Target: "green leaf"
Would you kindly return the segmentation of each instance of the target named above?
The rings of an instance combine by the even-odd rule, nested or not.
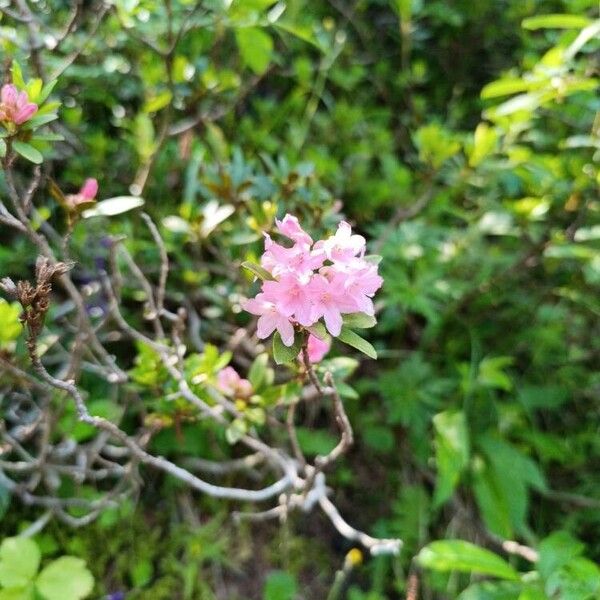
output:
[[[251,366],[248,375],[248,379],[252,385],[253,390],[259,389],[267,377],[268,365],[268,353],[262,353],[256,357]]]
[[[302,341],[302,336],[298,335],[295,336],[294,343],[289,347],[284,344],[278,331],[274,333],[273,340],[273,353],[274,359],[277,364],[285,364],[294,361],[297,357],[301,349]]]
[[[434,506],[439,507],[451,497],[458,483],[462,473],[469,463],[470,449],[468,431],[465,416],[463,412],[449,410],[437,414],[433,419],[433,423],[435,430],[435,444],[437,475],[436,486],[434,496]]]
[[[491,82],[483,87],[480,96],[483,99],[489,99],[528,91],[532,87],[530,83],[522,79],[516,78],[507,78]]]
[[[69,556],[63,556],[52,562],[42,570],[36,581],[36,588],[45,600],[80,600],[87,597],[92,591],[94,584],[94,578],[87,568],[84,560]]]
[[[35,101],[38,105],[43,103],[49,96],[58,82],[56,79],[47,83],[46,83]]]
[[[264,593],[264,600],[292,600],[295,598],[297,591],[297,583],[295,577],[290,573],[282,571],[273,571],[267,576]]]
[[[375,317],[364,313],[353,313],[349,314],[345,314],[343,317],[343,324],[349,328],[359,328],[357,329],[371,328],[375,326],[377,322]]]
[[[12,81],[15,86],[20,89],[25,89],[26,85],[23,76],[21,68],[19,64],[16,60],[13,60],[11,70],[12,77]]]
[[[326,328],[321,322],[318,322],[312,325],[307,328],[311,334],[320,339],[325,340],[329,339]]]
[[[259,75],[263,74],[267,68],[271,59],[273,48],[273,41],[270,35],[260,28],[255,27],[239,28],[235,32],[237,44],[239,49],[242,60],[246,66]]]
[[[26,143],[21,141],[16,140],[12,142],[12,146],[15,151],[23,157],[35,164],[41,164],[43,161],[43,156],[37,149],[30,145]]]
[[[135,196],[119,196],[107,199],[97,203],[94,207],[84,212],[82,217],[87,218],[102,216],[105,217],[115,216],[135,209],[143,206],[145,202],[143,198]]]
[[[0,158],[2,158],[6,156],[6,152],[7,148],[5,141],[2,139],[0,139]]]
[[[529,30],[535,30],[545,28],[570,29],[574,28],[579,29],[586,27],[592,23],[592,20],[582,15],[568,14],[548,14],[544,15],[539,15],[527,18],[522,21],[522,27]]]
[[[172,99],[172,94],[170,90],[164,90],[159,94],[153,97],[148,99],[145,103],[143,107],[143,111],[147,113],[151,113],[156,112],[169,105]]]
[[[273,281],[274,277],[267,271],[262,267],[254,263],[248,261],[244,261],[241,266],[246,269],[252,272],[255,276],[264,281]]]
[[[21,537],[5,538],[0,546],[0,585],[7,588],[25,588],[35,576],[38,570],[40,561],[40,552],[36,543],[32,539]]]
[[[539,554],[538,569],[541,576],[546,579],[554,572],[561,568],[573,559],[581,555],[584,550],[584,544],[575,539],[567,531],[558,531],[553,533],[542,541],[539,546]]]
[[[366,340],[351,330],[343,326],[341,332],[337,339],[357,349],[372,359],[377,359],[377,353],[374,347]]]
[[[37,114],[35,115],[25,123],[23,128],[29,130],[34,130],[40,127],[57,119],[58,115],[55,113],[50,113],[48,114]]]
[[[7,588],[0,591],[0,600],[34,600],[34,588],[33,584],[23,588]]]
[[[337,444],[338,440],[334,435],[327,431],[306,427],[298,426],[296,430],[298,441],[303,452],[307,455],[312,456],[321,455],[326,456]]]
[[[9,303],[3,299],[0,299],[0,348],[4,344],[12,342],[20,336],[23,330],[23,326],[19,320],[22,310],[20,306],[17,302]]]
[[[475,130],[473,147],[469,157],[469,164],[471,167],[475,167],[487,156],[494,151],[498,137],[497,131],[485,123],[480,123]]]
[[[490,551],[463,540],[444,540],[433,542],[424,547],[418,555],[417,560],[422,567],[436,571],[447,572],[455,571],[488,575],[509,580],[519,580],[519,573],[503,559]]]

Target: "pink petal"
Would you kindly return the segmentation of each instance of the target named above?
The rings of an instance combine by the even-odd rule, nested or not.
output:
[[[29,119],[37,112],[38,108],[37,104],[32,103],[28,103],[21,107],[15,116],[14,119],[15,124],[21,124]]]
[[[277,329],[281,337],[284,344],[289,347],[293,345],[294,341],[294,329],[292,323],[287,319],[281,319],[278,324]]]
[[[273,312],[269,314],[265,314],[260,317],[257,324],[257,334],[258,338],[262,339],[266,338],[273,333],[273,331],[277,328],[278,320]]]
[[[98,181],[94,178],[89,178],[85,180],[85,181],[79,193],[84,197],[90,200],[95,198],[98,191]]]
[[[11,84],[6,84],[2,86],[0,93],[0,99],[3,104],[15,104],[18,94],[18,92],[15,86]]]

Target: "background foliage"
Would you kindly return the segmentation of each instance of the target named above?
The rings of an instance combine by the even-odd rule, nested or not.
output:
[[[378,298],[378,326],[367,332],[380,360],[340,360],[331,364],[349,377],[343,393],[358,443],[332,475],[342,513],[376,534],[404,539],[402,556],[344,562],[348,547],[324,523],[298,514],[283,524],[232,523],[229,505],[196,495],[150,470],[141,497],[104,513],[96,524],[74,532],[51,523],[36,539],[45,558],[69,554],[85,558],[96,579],[96,596],[123,591],[127,598],[268,598],[326,598],[338,570],[344,597],[355,600],[413,597],[415,580],[422,598],[583,600],[600,597],[600,442],[599,315],[600,243],[597,3],[592,0],[444,0],[286,0],[185,1],[116,0],[107,6],[84,1],[77,26],[56,50],[47,37],[32,57],[22,52],[31,29],[7,10],[0,21],[0,42],[6,77],[15,58],[29,77],[59,78],[51,98],[62,103],[52,130],[65,139],[31,141],[48,162],[61,189],[75,191],[86,176],[98,177],[102,197],[140,196],[165,237],[173,267],[168,292],[171,301],[186,304],[199,315],[197,351],[188,365],[194,374],[214,375],[237,329],[248,324],[238,305],[252,281],[238,265],[261,254],[261,232],[271,226],[275,215],[292,212],[314,233],[329,231],[343,212],[383,258],[384,287]],[[180,408],[166,402],[170,383],[147,348],[122,342],[111,348],[132,370],[131,415],[112,397],[110,384],[92,375],[85,383],[95,413],[126,422],[142,415],[162,423],[153,443],[155,451],[177,458],[235,455],[223,432],[183,419]],[[104,235],[120,235],[151,277],[156,277],[157,251],[135,209],[121,214],[83,219],[72,233],[79,282],[93,284],[107,260]],[[0,274],[27,277],[35,255],[25,238],[1,228]],[[299,439],[308,455],[327,451],[336,440],[327,410],[307,417]],[[0,351],[23,357],[17,308],[0,300]],[[59,32],[71,9],[69,2],[42,0],[29,5],[48,31]],[[263,399],[246,413],[249,422],[260,427],[274,394],[273,374],[264,366],[253,371]],[[15,535],[36,517],[36,512],[9,500],[3,492],[3,537]],[[39,219],[64,228],[60,206],[48,195],[36,202]],[[60,423],[62,435],[83,439],[91,433],[67,410]],[[517,540],[540,553],[533,563],[503,550],[503,540]],[[123,310],[140,323],[140,300],[132,286]],[[90,299],[90,309],[104,310],[105,300],[100,293]],[[354,355],[347,347],[335,346],[334,355]],[[250,367],[233,354],[233,361],[242,372]],[[52,316],[60,327],[60,303]]]

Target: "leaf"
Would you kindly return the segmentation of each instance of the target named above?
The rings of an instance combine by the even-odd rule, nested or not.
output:
[[[519,573],[503,559],[497,555],[483,548],[462,540],[444,540],[433,542],[424,547],[418,555],[417,560],[422,567],[436,571],[445,572],[455,571],[488,575],[509,580],[519,580]]]
[[[37,545],[32,539],[21,537],[5,538],[0,546],[0,585],[7,588],[25,588],[35,576],[38,570],[41,556]]]
[[[494,81],[484,86],[481,92],[480,97],[483,99],[489,99],[522,92],[527,92],[530,88],[531,84],[523,79],[515,78],[507,78]]]
[[[52,562],[42,570],[36,581],[36,588],[45,600],[80,600],[88,596],[92,591],[94,584],[94,578],[87,568],[84,560],[69,556],[63,556]]]
[[[53,90],[56,85],[58,81],[57,79],[49,82],[45,84],[38,97],[36,101],[38,105],[43,103],[49,96]]]
[[[486,387],[508,391],[512,390],[513,384],[508,374],[504,370],[514,363],[514,358],[509,356],[499,356],[497,357],[487,357],[482,360],[479,365],[479,372],[477,378],[478,383]]]
[[[338,339],[343,342],[357,349],[372,359],[377,359],[377,353],[374,347],[366,340],[351,330],[343,326]]]
[[[92,208],[83,213],[83,218],[89,218],[101,216],[106,217],[115,216],[143,206],[145,202],[143,198],[135,196],[117,196],[99,202]]]
[[[264,600],[292,600],[295,598],[297,591],[297,583],[295,577],[290,573],[282,571],[273,571],[267,576],[264,593]]]
[[[34,600],[34,588],[33,584],[23,588],[9,588],[0,590],[0,600]]]
[[[343,324],[349,328],[357,328],[362,329],[367,328],[371,328],[375,326],[377,322],[374,316],[368,315],[364,313],[353,313],[349,314],[345,314],[343,317]]]
[[[145,102],[142,110],[147,113],[152,113],[157,112],[168,105],[172,99],[172,94],[170,90],[165,90],[160,93],[154,97],[150,98]]]
[[[468,466],[470,454],[470,448],[468,432],[465,416],[463,412],[449,410],[437,414],[433,419],[433,423],[435,430],[435,442],[436,464],[438,474],[433,502],[435,507],[439,507],[451,497],[458,483],[463,470]]]
[[[268,365],[268,353],[262,353],[256,357],[251,366],[248,375],[248,379],[252,385],[253,390],[259,389],[265,380],[267,375]]]
[[[474,134],[474,142],[472,150],[469,157],[469,164],[471,167],[475,167],[487,156],[494,151],[498,137],[496,130],[492,128],[486,123],[480,123],[477,127]]]
[[[337,445],[337,439],[334,435],[327,431],[321,430],[317,430],[306,427],[298,426],[296,430],[298,441],[303,452],[307,455],[313,456],[320,455],[326,456]]]
[[[584,545],[579,541],[574,538],[566,531],[556,531],[542,541],[539,546],[539,559],[537,564],[540,575],[545,579],[573,559],[581,555],[584,550]]]
[[[522,21],[522,28],[529,30],[535,30],[545,28],[570,29],[581,29],[591,24],[592,20],[582,15],[568,14],[548,14],[544,15],[539,15],[527,18]]]
[[[258,278],[265,281],[273,281],[274,277],[265,269],[259,265],[248,261],[244,261],[241,266],[246,269],[253,273]]]
[[[263,74],[267,68],[271,59],[273,48],[273,41],[270,35],[261,29],[256,27],[238,28],[235,33],[237,43],[243,63],[258,75]]]
[[[33,130],[38,128],[57,119],[58,115],[55,113],[50,113],[48,114],[36,114],[24,124],[24,129]]]
[[[12,142],[12,146],[15,151],[23,157],[35,164],[41,164],[43,161],[43,156],[37,149],[30,145],[21,141],[15,140]]]
[[[277,364],[285,364],[294,361],[297,357],[301,349],[302,341],[302,336],[296,335],[292,346],[286,346],[283,342],[279,333],[280,332],[275,332],[273,339],[273,353],[274,359]]]
[[[12,81],[15,86],[20,89],[24,89],[26,86],[25,81],[24,81],[21,68],[19,64],[16,60],[13,60],[11,70],[12,77]]]
[[[318,322],[306,328],[311,334],[320,339],[325,340],[329,339],[325,326],[322,323]]]
[[[4,158],[6,156],[6,152],[7,148],[6,143],[3,139],[0,139],[0,158]]]
[[[23,330],[23,326],[19,319],[22,309],[18,302],[10,303],[0,298],[0,347],[4,344],[15,341],[20,336]]]

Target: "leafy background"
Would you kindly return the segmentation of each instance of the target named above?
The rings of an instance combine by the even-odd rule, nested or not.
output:
[[[332,476],[342,514],[369,531],[406,540],[401,556],[364,559],[346,568],[342,594],[351,600],[405,598],[416,576],[421,598],[505,599],[595,599],[600,593],[600,523],[599,362],[600,205],[598,201],[598,9],[594,0],[390,0],[286,0],[185,1],[115,0],[100,21],[97,5],[85,2],[85,19],[56,52],[44,47],[40,54],[46,80],[59,75],[52,97],[62,103],[54,129],[65,141],[33,141],[62,189],[75,191],[86,176],[98,177],[102,197],[140,195],[165,237],[173,267],[168,299],[193,307],[200,317],[201,361],[189,364],[196,372],[214,372],[233,332],[248,322],[238,308],[252,281],[238,265],[261,254],[261,233],[283,212],[294,212],[315,235],[332,229],[341,211],[383,256],[384,287],[378,298],[378,326],[367,333],[380,359],[336,362],[350,378],[344,396],[358,442]],[[96,577],[96,596],[123,591],[127,598],[264,598],[268,600],[326,597],[349,549],[318,516],[294,515],[286,524],[233,524],[228,504],[193,495],[178,484],[148,471],[142,496],[75,532],[52,524],[36,538],[45,558],[67,553],[84,558]],[[175,457],[230,455],[234,450],[221,433],[196,423],[174,428],[171,409],[161,401],[170,384],[147,350],[122,343],[111,349],[130,367],[134,382],[131,392],[165,426],[153,443],[156,451]],[[102,237],[119,234],[150,276],[156,276],[157,251],[135,209],[119,215],[82,220],[72,234],[80,283],[94,282],[107,258]],[[0,273],[17,277],[29,274],[35,255],[25,239],[1,229]],[[0,42],[7,72],[13,57],[34,77],[35,65],[21,50],[29,28],[5,14],[0,22]],[[326,409],[299,433],[308,454],[326,452],[336,437]],[[107,383],[92,377],[85,384],[96,413],[116,419],[124,416]],[[16,308],[0,301],[0,349],[21,354]],[[9,500],[3,492],[2,534],[8,538],[36,517],[35,512]],[[48,28],[58,30],[68,17],[69,2],[41,0],[31,6]],[[506,540],[519,540],[541,553],[535,565],[501,551]],[[38,218],[62,226],[61,208],[49,196],[37,199]],[[61,423],[63,435],[83,439],[92,434],[67,413]],[[125,310],[141,326],[140,299],[132,287]],[[174,36],[184,22],[191,26],[179,39]],[[341,345],[333,353],[355,356]],[[84,48],[71,65],[70,53]],[[104,298],[92,299],[102,311]]]

